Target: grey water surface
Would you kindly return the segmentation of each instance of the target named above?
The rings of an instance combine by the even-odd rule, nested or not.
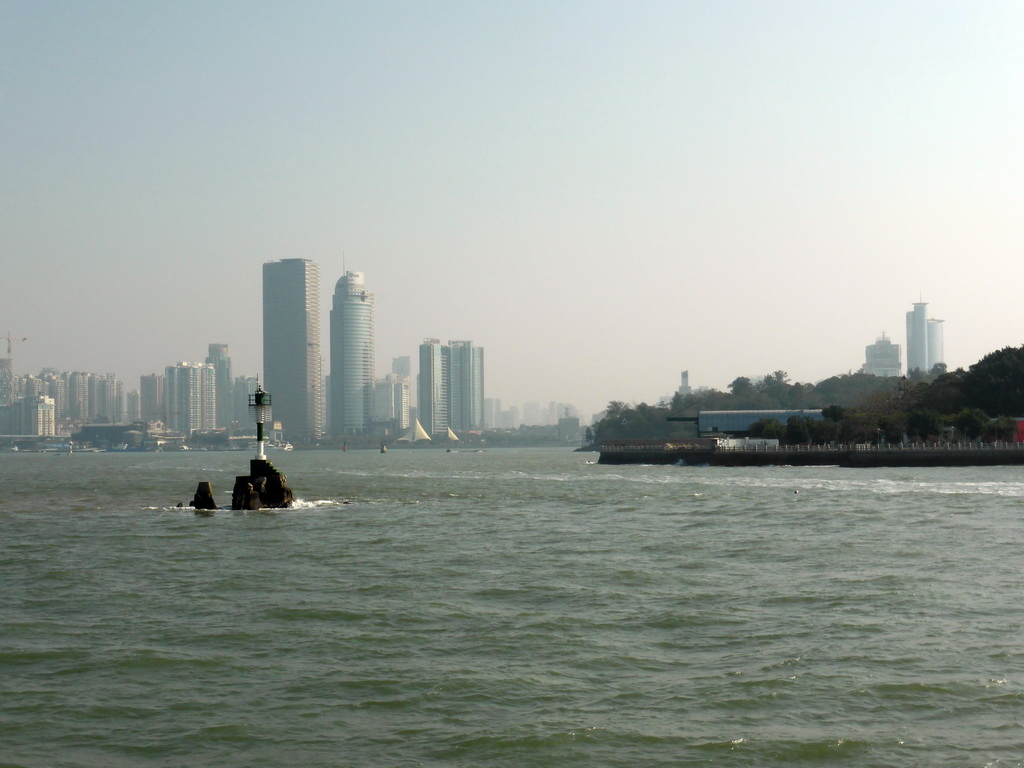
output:
[[[1021,766],[1024,759],[1023,472],[1018,468],[941,469],[721,468],[595,465],[596,455],[554,449],[469,451],[290,452],[271,455],[301,500],[295,509],[196,516],[185,507],[199,480],[211,480],[218,500],[227,505],[234,476],[247,471],[247,453],[2,454],[0,464],[0,767],[51,768],[130,766],[931,766]]]

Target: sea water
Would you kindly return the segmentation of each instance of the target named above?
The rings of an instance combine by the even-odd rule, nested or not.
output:
[[[1024,607],[1022,603],[1024,475],[1019,468],[938,469],[726,468],[596,465],[596,455],[549,450],[280,452],[272,456],[300,500],[294,509],[195,516],[186,506],[199,480],[211,480],[219,503],[228,504],[234,476],[247,471],[248,454],[207,452],[0,455],[0,765],[38,768],[136,766],[978,766],[1024,765]]]

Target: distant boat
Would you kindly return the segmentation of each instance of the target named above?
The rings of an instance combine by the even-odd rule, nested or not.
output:
[[[431,442],[431,438],[426,432],[417,418],[414,424],[406,434],[396,440],[396,442],[408,443],[425,442]]]
[[[380,453],[387,453],[388,449],[386,444],[382,442],[380,446]]]

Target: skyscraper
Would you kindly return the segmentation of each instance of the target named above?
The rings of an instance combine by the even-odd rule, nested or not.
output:
[[[455,430],[478,430],[484,428],[484,362],[483,347],[474,347],[471,341],[449,341],[449,368],[450,372],[449,395],[450,399],[449,414],[449,426]]]
[[[231,361],[227,344],[211,343],[208,348],[208,355],[206,363],[214,366],[216,372],[217,406],[216,427],[221,428],[230,427],[233,419],[233,410],[232,406],[233,394],[233,381],[231,373]]]
[[[473,346],[472,341],[451,341],[443,346],[438,339],[425,339],[420,348],[420,365],[417,389],[418,401],[418,419],[428,434],[444,434],[449,429],[464,431],[483,429],[485,425],[484,412],[484,348]]]
[[[907,339],[907,373],[917,370],[928,373],[937,365],[944,362],[942,321],[927,318],[927,303],[919,302],[913,304],[913,311],[906,313]]]
[[[944,321],[939,319],[928,318],[928,370],[931,371],[937,365],[944,363],[944,340],[943,336],[944,326]]]
[[[331,434],[337,436],[362,433],[373,418],[375,367],[375,307],[374,294],[365,290],[363,273],[347,272],[336,284],[330,318],[330,392]]]
[[[375,392],[373,421],[377,427],[397,431],[406,430],[410,425],[411,386],[409,377],[396,373],[390,373],[375,382],[374,387]]]
[[[193,432],[212,430],[216,424],[216,406],[217,402],[216,381],[216,370],[213,365],[207,364],[182,362],[177,365],[165,367],[165,393],[168,418],[167,427],[186,436]]]
[[[164,377],[156,374],[140,376],[140,402],[141,418],[148,422],[166,421],[166,413],[164,397]]]
[[[432,435],[445,433],[449,425],[448,400],[450,349],[442,345],[438,339],[425,339],[419,349],[419,373],[417,385],[417,418],[426,432]]]
[[[897,377],[901,375],[902,370],[900,346],[891,342],[884,334],[874,343],[865,347],[865,363],[862,370],[866,373],[881,377]]]
[[[273,396],[273,419],[281,422],[284,435],[291,442],[306,444],[318,442],[323,431],[321,367],[319,269],[311,260],[293,258],[264,263],[263,268],[263,353],[264,369],[263,388]]]

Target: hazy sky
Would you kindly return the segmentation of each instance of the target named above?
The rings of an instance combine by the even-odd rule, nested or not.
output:
[[[559,399],[593,412],[611,399],[651,402],[673,391],[686,368],[692,385],[725,388],[734,377],[785,369],[795,381],[814,381],[861,366],[865,347],[884,331],[905,349],[905,312],[921,297],[945,324],[945,355],[950,367],[968,366],[992,350],[1022,343],[1019,279],[1024,242],[1024,6],[1019,0],[945,2],[736,0],[621,2],[411,2],[185,2],[0,0],[0,332],[30,339],[15,346],[14,371],[33,374],[45,366],[116,374],[128,383],[178,361],[204,360],[209,342],[229,343],[236,375],[261,371],[261,264],[279,258],[310,258],[321,265],[325,359],[330,296],[344,268],[363,272],[377,299],[378,372],[428,338],[469,339],[486,348],[487,394],[508,404]]]

